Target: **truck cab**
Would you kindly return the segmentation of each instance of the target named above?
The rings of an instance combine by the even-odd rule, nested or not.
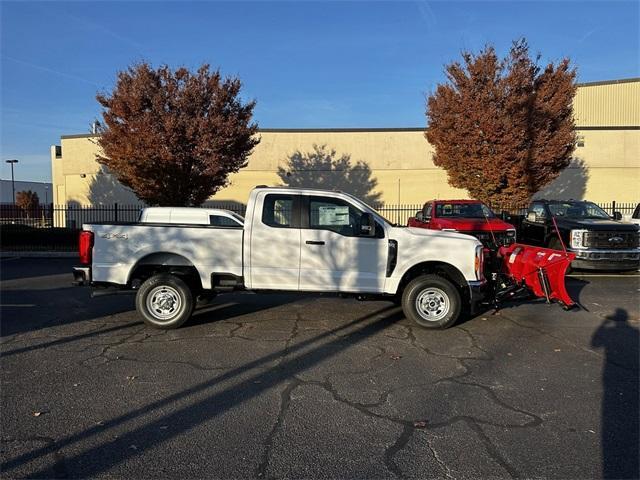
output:
[[[616,211],[613,218],[593,202],[572,200],[566,201],[540,199],[532,202],[521,225],[520,235],[522,242],[562,251],[563,245],[567,250],[576,254],[576,259],[571,263],[572,268],[595,270],[637,270],[640,266],[639,225],[621,222],[622,215]]]
[[[516,242],[516,230],[514,226],[498,218],[488,206],[478,200],[432,200],[425,203],[422,210],[408,220],[408,226],[412,227],[464,233],[476,237],[486,246],[493,249],[497,249],[501,246],[507,246]]]

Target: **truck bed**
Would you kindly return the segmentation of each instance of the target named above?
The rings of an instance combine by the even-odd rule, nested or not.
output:
[[[240,228],[232,228],[203,225],[151,223],[95,223],[83,225],[83,229],[94,232],[93,265],[93,282],[105,282],[125,285],[129,280],[128,276],[134,266],[149,263],[168,265],[197,266],[203,289],[211,288],[211,273],[217,272],[242,276],[243,262],[242,254],[244,230]]]

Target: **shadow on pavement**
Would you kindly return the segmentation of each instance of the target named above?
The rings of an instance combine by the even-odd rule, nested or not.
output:
[[[133,296],[113,296],[91,299],[89,288],[65,287],[56,288],[28,289],[8,289],[2,291],[2,300],[0,330],[1,337],[35,331],[46,328],[96,319],[133,310]]]
[[[306,297],[299,294],[263,294],[259,295],[238,293],[224,294],[217,297],[210,303],[198,308],[194,311],[193,315],[185,324],[181,329],[187,329],[199,325],[225,320],[230,320],[234,318],[256,313],[265,310],[281,306],[299,301]]]
[[[83,477],[90,477],[106,472],[116,465],[125,462],[131,457],[143,453],[127,447],[132,444],[144,444],[146,448],[153,448],[157,445],[180,435],[201,423],[206,422],[284,382],[298,374],[386,329],[404,317],[398,308],[390,306],[365,315],[339,327],[322,333],[269,354],[180,392],[133,410],[97,426],[58,440],[54,443],[7,461],[0,466],[4,473],[21,465],[107,431],[124,423],[184,401],[189,398],[212,389],[217,385],[278,359],[283,359],[277,366],[254,374],[222,390],[213,391],[203,399],[182,407],[177,407],[170,413],[137,428],[133,428],[114,440],[110,438],[94,446],[64,459],[65,466],[82,465]],[[28,476],[37,478],[50,476],[60,470],[60,465],[54,465],[51,470],[41,470]],[[162,425],[173,425],[172,429],[160,438],[157,433]]]
[[[61,274],[69,274],[69,284],[72,279],[71,270],[73,265],[78,265],[78,259],[62,258],[5,258],[0,261],[0,280],[3,281],[17,280]]]
[[[0,357],[6,357],[27,352],[61,345],[88,338],[95,336],[127,329],[128,328],[138,324],[138,322],[131,322],[124,324],[115,326],[108,328],[95,330],[82,334],[64,337],[48,342],[19,348],[2,352]]]
[[[591,346],[595,348],[603,348],[605,357],[602,376],[603,392],[601,422],[603,479],[636,479],[640,477],[639,453],[640,449],[639,437],[640,433],[639,373],[640,338],[638,329],[629,324],[627,311],[618,307],[615,313],[605,318],[592,337]]]

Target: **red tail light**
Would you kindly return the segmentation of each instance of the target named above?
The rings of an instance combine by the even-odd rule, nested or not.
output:
[[[90,265],[92,261],[92,250],[94,243],[94,236],[93,232],[89,231],[81,231],[79,235],[79,249],[80,263],[84,265]]]

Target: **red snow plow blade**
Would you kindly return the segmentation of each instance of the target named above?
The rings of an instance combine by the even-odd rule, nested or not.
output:
[[[516,243],[499,249],[499,255],[502,259],[503,272],[513,279],[517,284],[524,284],[532,293],[538,297],[544,298],[549,302],[553,300],[559,301],[566,308],[574,307],[575,303],[568,294],[565,283],[565,274],[571,262],[575,258],[575,254],[564,251],[526,245]]]

